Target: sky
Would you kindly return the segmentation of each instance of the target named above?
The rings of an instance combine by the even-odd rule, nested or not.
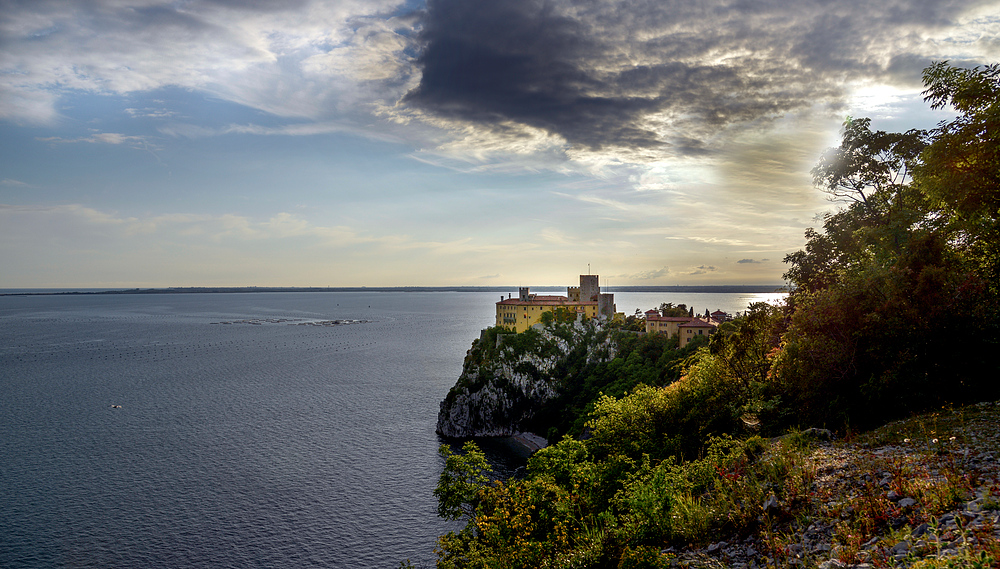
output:
[[[935,60],[970,66],[1000,61],[1000,0],[325,0],[0,0],[0,288],[222,286],[508,286],[573,285],[581,273],[601,274],[602,286],[781,284],[785,255],[803,247],[805,228],[822,226],[822,215],[839,207],[813,186],[810,171],[826,148],[836,145],[845,117],[872,117],[875,130],[930,128],[955,116],[947,109],[932,111],[922,99],[921,70]]]

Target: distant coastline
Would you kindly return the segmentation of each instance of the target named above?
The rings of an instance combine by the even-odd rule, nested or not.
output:
[[[156,294],[231,293],[318,292],[508,292],[517,290],[517,286],[454,286],[434,287],[412,286],[390,287],[363,287],[180,287],[113,289],[29,289],[0,289],[0,296],[81,295]],[[700,285],[646,286],[627,286],[607,287],[608,292],[717,293],[763,293],[786,292],[784,285]],[[538,286],[532,288],[539,291],[562,290],[566,287],[548,286]]]

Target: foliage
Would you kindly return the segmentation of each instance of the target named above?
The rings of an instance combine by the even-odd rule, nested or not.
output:
[[[925,132],[915,129],[902,134],[870,130],[871,119],[853,119],[849,117],[844,124],[844,131],[841,145],[826,152],[812,172],[817,186],[835,200],[844,200],[860,204],[870,213],[877,215],[885,200],[891,199],[893,193],[905,184],[914,163],[924,146]]]
[[[455,520],[472,517],[482,489],[489,480],[487,473],[491,470],[484,454],[473,442],[467,442],[463,447],[463,454],[453,453],[447,445],[442,445],[438,451],[445,460],[445,467],[439,479],[439,483],[434,493],[439,502],[438,511],[439,516],[451,520]]]
[[[555,309],[543,312],[540,318],[540,322],[544,325],[549,325],[555,323],[571,323],[576,321],[577,317],[577,313],[562,307],[556,307]]]
[[[691,315],[691,310],[683,302],[675,306],[673,303],[661,303],[659,310],[661,316],[666,317],[686,317]]]
[[[786,255],[785,262],[791,265],[785,276],[799,290],[811,291],[820,290],[838,284],[844,277],[874,261],[884,263],[899,250],[909,230],[924,217],[924,198],[910,187],[909,178],[921,149],[925,147],[926,133],[914,130],[901,134],[870,131],[870,119],[847,119],[841,146],[827,152],[813,171],[815,184],[834,199],[848,202],[848,208],[826,216],[822,233],[809,229],[806,233],[807,241],[806,250]]]
[[[592,418],[587,424],[591,429],[593,449],[600,455],[622,455],[637,460],[645,453],[655,459],[696,455],[709,435],[736,431],[738,426],[734,407],[740,400],[737,384],[727,381],[709,364],[703,363],[695,372],[666,388],[640,386],[633,392],[619,399],[605,396],[597,402]]]
[[[847,121],[842,145],[828,154],[813,172],[820,188],[849,202],[849,206],[825,219],[823,232],[808,230],[806,248],[784,258],[791,266],[785,276],[796,288],[789,300],[790,316],[771,370],[771,391],[787,402],[786,422],[863,426],[949,402],[959,403],[996,395],[997,387],[985,379],[998,365],[986,357],[997,344],[998,286],[997,163],[996,112],[1000,93],[997,66],[964,71],[940,62],[925,70],[926,96],[936,108],[950,103],[963,115],[929,134],[916,131],[898,134],[871,131],[868,119]]]
[[[906,537],[900,528],[932,517],[966,499],[971,485],[939,436],[925,436],[934,470],[910,463],[877,464],[864,468],[862,488],[848,505],[813,494],[815,471],[803,457],[808,438],[799,435],[769,446],[760,436],[775,436],[796,425],[827,426],[845,432],[948,404],[998,399],[996,350],[1000,333],[1000,149],[1000,66],[959,69],[944,62],[925,69],[925,95],[933,108],[953,107],[960,116],[928,133],[916,130],[900,134],[872,131],[869,119],[847,120],[841,145],[827,153],[813,171],[816,185],[845,206],[824,219],[822,230],[808,229],[804,249],[786,256],[786,278],[794,288],[785,306],[754,305],[707,340],[679,350],[675,339],[616,331],[598,341],[613,342],[618,350],[613,360],[597,363],[575,347],[551,374],[561,393],[537,422],[554,441],[567,432],[584,440],[565,437],[531,457],[525,479],[487,485],[473,447],[453,463],[451,454],[437,491],[443,516],[469,520],[464,530],[441,537],[438,567],[662,567],[669,561],[661,549],[714,540],[720,532],[739,536],[755,532],[769,544],[768,563],[790,562],[788,545],[773,528],[781,512],[837,520],[833,532],[841,560],[855,562],[872,536]],[[492,349],[534,354],[536,337],[489,339],[487,333],[470,358],[486,357]],[[918,498],[925,508],[917,512],[891,502],[869,473],[892,471],[896,492]],[[959,561],[970,566],[991,566],[1000,556],[996,543]],[[925,560],[923,567],[948,567],[951,560]],[[684,308],[662,305],[661,314]]]
[[[941,123],[934,132],[934,140],[923,153],[916,174],[919,188],[929,199],[938,217],[935,221],[947,231],[953,245],[992,287],[992,292],[997,295],[1000,278],[1000,65],[961,69],[939,61],[924,70],[925,98],[936,109],[950,106],[960,113],[956,120]]]
[[[645,329],[645,318],[637,308],[636,314],[623,317],[617,312],[607,324],[609,329],[637,332],[643,332]]]
[[[568,439],[542,450],[530,459],[527,479],[498,483],[481,491],[474,506],[475,516],[462,531],[442,537],[439,543],[439,568],[490,567],[518,568],[555,567],[665,567],[669,559],[659,552],[664,545],[707,541],[715,531],[750,526],[761,515],[764,492],[783,483],[792,462],[785,451],[766,456],[761,452],[765,445],[759,437],[744,441],[723,437],[710,439],[704,457],[684,463],[671,459],[655,462],[646,455],[639,463],[619,456],[595,459],[588,442]],[[442,496],[455,494],[443,489]]]
[[[680,377],[682,363],[697,349],[697,345],[679,349],[676,338],[671,339],[663,335],[640,335],[619,331],[613,331],[605,334],[597,334],[586,343],[576,343],[570,353],[560,360],[551,374],[558,389],[558,395],[543,406],[527,428],[546,434],[551,441],[559,440],[564,434],[581,435],[587,417],[602,394],[619,396],[639,385],[668,385]],[[595,343],[606,342],[615,347],[615,357],[607,361],[599,361],[593,357]]]

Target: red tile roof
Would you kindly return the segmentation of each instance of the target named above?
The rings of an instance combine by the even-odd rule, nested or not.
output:
[[[685,316],[683,317],[677,317],[669,316],[671,317],[657,316],[648,316],[647,320],[651,321],[670,322],[688,322],[694,319],[694,317]]]
[[[678,327],[688,327],[709,328],[713,328],[718,326],[717,322],[706,321],[701,319],[694,319],[684,324],[682,324]]]
[[[532,300],[525,301],[515,298],[505,299],[497,303],[498,305],[511,306],[569,306],[592,305],[597,305],[597,301],[592,301],[570,302],[567,297],[557,296],[534,296]]]

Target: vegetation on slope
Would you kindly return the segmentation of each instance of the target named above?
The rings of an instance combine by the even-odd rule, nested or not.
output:
[[[677,339],[659,335],[641,335],[627,330],[600,328],[591,321],[576,325],[575,314],[572,320],[545,319],[545,333],[531,329],[516,335],[499,327],[485,330],[466,355],[462,376],[446,397],[443,407],[449,413],[455,405],[468,405],[474,394],[502,390],[505,394],[504,404],[511,408],[504,418],[516,423],[515,431],[529,431],[546,435],[553,443],[566,434],[581,436],[587,417],[600,397],[607,395],[618,397],[640,385],[665,386],[679,378],[683,363],[706,342],[702,338],[679,350]],[[545,397],[528,397],[524,389],[552,394]]]
[[[801,436],[770,444],[764,439],[797,427],[825,427],[848,437],[861,430],[944,405],[996,400],[1000,394],[996,354],[1000,308],[1000,66],[961,70],[943,63],[925,69],[926,99],[935,107],[951,105],[961,116],[931,132],[873,133],[867,119],[846,121],[842,145],[828,153],[813,172],[818,186],[847,205],[826,219],[821,231],[808,230],[805,250],[788,255],[786,279],[795,287],[784,307],[757,305],[723,329],[678,368],[663,369],[660,355],[645,357],[640,340],[619,367],[637,352],[631,377],[649,378],[601,396],[592,405],[563,400],[587,415],[588,439],[566,438],[532,457],[525,480],[487,484],[483,457],[471,444],[462,455],[443,451],[448,461],[438,489],[442,516],[468,521],[464,529],[441,538],[438,567],[664,567],[674,554],[712,544],[720,552],[720,537],[755,545],[752,564],[839,567],[860,560],[863,547],[871,564],[947,567],[957,531],[968,557],[956,558],[957,566],[996,566],[1000,557],[992,529],[973,535],[967,518],[953,530],[945,513],[966,500],[989,502],[980,476],[967,464],[948,470],[947,461],[927,477],[914,456],[957,458],[938,436],[924,438],[924,447],[902,451],[900,462],[871,463],[872,472],[889,472],[879,480],[861,480],[849,500],[823,499],[819,467]],[[589,393],[586,377],[604,377],[603,388],[614,384],[617,370],[608,367],[571,374],[578,393]],[[809,549],[786,538],[811,533],[828,537],[828,549]],[[932,558],[915,546],[923,535],[937,536],[923,546],[939,550]],[[874,549],[875,539],[898,540],[890,552]]]

